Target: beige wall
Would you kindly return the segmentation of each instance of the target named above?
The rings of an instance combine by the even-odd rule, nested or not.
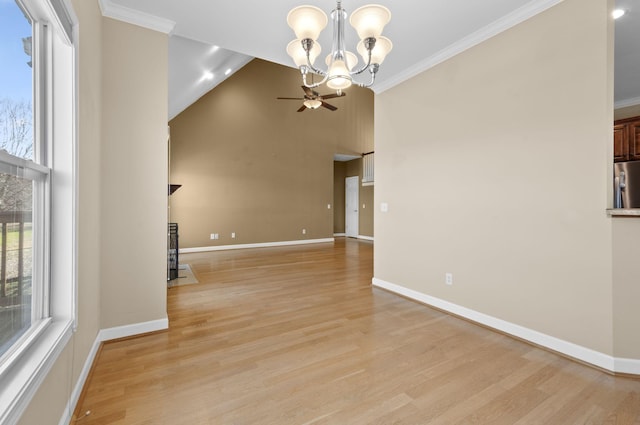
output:
[[[617,109],[614,112],[614,119],[616,120],[635,117],[640,116],[640,105],[633,105],[635,106],[631,106]]]
[[[346,162],[342,161],[334,161],[334,204],[333,231],[337,234],[345,234],[345,195],[346,187],[345,189],[346,169]]]
[[[613,276],[614,280],[613,297],[614,343],[614,355],[619,358],[640,359],[640,340],[638,329],[640,322],[640,309],[637,304],[640,299],[640,286],[638,276],[638,258],[640,258],[640,218],[634,217],[615,217],[613,221]]]
[[[377,96],[375,108],[376,169],[375,202],[388,202],[390,212],[375,214],[375,277],[564,340],[607,354],[613,353],[612,270],[612,227],[605,210],[610,203],[612,96],[611,25],[606,2],[598,0],[566,0],[539,15]],[[453,273],[453,286],[444,284],[445,272]]]
[[[101,263],[101,326],[106,328],[166,318],[166,261],[168,154],[167,136],[168,94],[168,35],[110,19],[103,19],[102,138],[101,161],[102,176]]]
[[[373,214],[374,216],[373,200],[374,186],[362,186],[363,170],[363,159],[355,159],[357,160],[348,161],[347,164],[346,177],[359,176],[359,236],[364,236],[373,237]]]
[[[355,87],[348,88],[346,97],[329,100],[339,110],[332,112],[323,108],[313,111],[296,112],[302,101],[276,100],[276,97],[298,97],[302,95],[299,72],[294,69],[260,60],[253,60],[170,122],[171,132],[171,181],[183,186],[171,196],[171,219],[179,224],[180,248],[326,238],[333,236],[333,209],[326,206],[333,203],[333,154],[338,153],[361,153],[371,149],[373,142],[373,94],[368,90]],[[210,240],[211,233],[219,233],[219,240]],[[237,238],[230,238],[233,231]]]
[[[167,162],[166,129],[167,105],[167,36],[101,17],[98,1],[72,0],[80,25],[79,59],[78,158],[78,328],[38,390],[19,423],[23,425],[57,425],[79,377],[88,355],[100,329],[166,318],[166,196]]]

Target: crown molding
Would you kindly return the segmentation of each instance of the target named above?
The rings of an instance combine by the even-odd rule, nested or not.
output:
[[[391,78],[372,87],[375,93],[381,93],[449,59],[533,17],[562,2],[564,0],[539,0],[530,2],[530,3],[497,20],[420,62]]]
[[[625,99],[615,102],[614,107],[616,109],[618,109],[626,107],[640,105],[640,97],[635,97],[637,98],[633,98]]]
[[[111,0],[99,0],[99,5],[103,16],[121,21],[170,35],[173,31],[176,24],[174,21],[145,13],[140,11],[116,4]]]

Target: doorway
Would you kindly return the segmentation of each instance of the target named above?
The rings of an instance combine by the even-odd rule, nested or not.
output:
[[[357,238],[359,233],[359,176],[354,176],[345,178],[345,233],[346,237],[350,237]]]

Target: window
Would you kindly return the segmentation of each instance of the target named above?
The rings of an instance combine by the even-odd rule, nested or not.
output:
[[[0,0],[0,134],[0,423],[16,422],[44,377],[71,336],[75,315],[74,229],[75,157],[75,86],[74,47],[72,42],[73,14],[66,6],[65,0]]]
[[[36,325],[45,314],[33,306],[42,295],[43,282],[37,282],[35,289],[33,283],[33,221],[34,193],[43,191],[48,171],[37,175],[35,179],[28,178],[23,160],[33,160],[34,145],[33,128],[34,117],[32,105],[33,93],[32,24],[28,16],[16,2],[10,3],[0,3],[3,29],[0,44],[5,65],[0,75],[0,149],[2,153],[0,160],[0,360],[0,367],[6,362],[18,341],[32,330],[32,325]],[[40,203],[37,208],[44,207]]]

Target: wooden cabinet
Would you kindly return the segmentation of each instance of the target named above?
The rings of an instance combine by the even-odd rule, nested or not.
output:
[[[628,126],[624,124],[615,124],[614,127],[614,153],[613,151],[614,158],[614,162],[627,160],[628,158],[629,149]]]
[[[613,139],[614,147],[614,162],[634,160],[640,160],[640,117],[628,118],[630,119],[619,120],[614,123]]]

